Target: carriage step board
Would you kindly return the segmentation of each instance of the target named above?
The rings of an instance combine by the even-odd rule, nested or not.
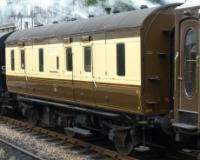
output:
[[[197,130],[197,126],[196,125],[192,125],[183,123],[173,123],[173,126],[179,128],[187,130]]]
[[[88,130],[76,127],[72,128],[71,127],[67,127],[66,126],[65,131],[69,131],[72,132],[86,136],[92,135],[92,133]]]

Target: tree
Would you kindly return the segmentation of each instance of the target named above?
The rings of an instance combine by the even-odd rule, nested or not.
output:
[[[85,5],[88,6],[97,4],[97,1],[99,0],[84,0]]]
[[[162,3],[161,0],[149,0],[149,1],[157,3],[161,3],[160,4]]]
[[[119,10],[120,12],[134,10],[135,8],[133,6],[123,2],[124,1],[118,1],[117,5],[115,6],[114,7],[115,10]]]

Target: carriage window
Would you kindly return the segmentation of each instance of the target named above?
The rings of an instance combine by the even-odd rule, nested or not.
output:
[[[56,68],[59,69],[59,57],[57,55],[56,60]]]
[[[11,70],[14,71],[15,69],[15,63],[14,54],[14,50],[11,50]]]
[[[21,50],[21,69],[25,69],[25,51],[23,50]]]
[[[39,71],[42,72],[44,71],[44,59],[43,50],[41,47],[39,50]]]
[[[125,76],[125,46],[122,42],[121,44],[117,44],[117,75],[120,76]]]
[[[72,48],[67,48],[66,51],[66,67],[67,71],[72,71]]]
[[[91,72],[91,47],[85,47],[84,50],[84,68],[85,72]]]
[[[58,55],[56,59],[57,65],[57,71],[59,68],[59,59]]]
[[[194,95],[196,88],[196,62],[197,64],[196,60],[198,47],[197,44],[198,40],[196,31],[192,30],[194,29],[189,29],[186,34],[185,40],[184,51],[184,82],[186,95],[189,97],[192,97]]]

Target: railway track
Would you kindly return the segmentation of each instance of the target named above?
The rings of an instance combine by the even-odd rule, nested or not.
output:
[[[24,130],[33,134],[40,134],[41,136],[45,136],[46,138],[51,139],[62,141],[64,143],[74,145],[72,146],[81,148],[85,152],[90,152],[94,153],[100,157],[108,157],[115,160],[137,160],[139,159],[129,156],[123,156],[121,155],[117,152],[110,149],[105,148],[94,144],[89,143],[79,139],[69,137],[64,134],[53,131],[39,127],[33,125],[25,122],[8,117],[2,116],[0,116],[0,121],[4,123],[18,127],[24,129]],[[28,154],[30,153],[22,149],[22,153],[23,151]],[[36,156],[36,159],[40,160],[39,157]],[[3,140],[2,141],[3,143]],[[31,153],[30,154],[31,156]]]
[[[23,155],[27,155],[25,156],[29,157],[34,160],[46,160],[42,158],[24,149],[20,147],[5,140],[0,138],[0,144],[2,144],[10,147],[11,148],[12,148],[17,151],[23,154]]]

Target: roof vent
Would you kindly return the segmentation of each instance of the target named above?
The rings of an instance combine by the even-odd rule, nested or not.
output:
[[[121,13],[120,12],[120,11],[116,9],[114,9],[113,14]]]
[[[93,18],[94,16],[95,15],[89,14],[88,18]]]
[[[58,21],[54,21],[51,23],[56,24],[58,23]]]
[[[145,9],[149,7],[146,5],[142,5],[141,4],[140,9]]]
[[[107,14],[111,14],[111,9],[112,8],[108,7],[106,8],[105,9],[105,10]]]
[[[65,43],[70,43],[74,40],[70,37],[65,37],[64,40]]]
[[[40,23],[34,26],[35,27],[40,27],[45,25]]]
[[[86,35],[81,37],[81,41],[86,42],[87,42],[92,40],[92,38],[93,37]]]
[[[78,19],[76,18],[71,18],[70,21],[76,21]]]

